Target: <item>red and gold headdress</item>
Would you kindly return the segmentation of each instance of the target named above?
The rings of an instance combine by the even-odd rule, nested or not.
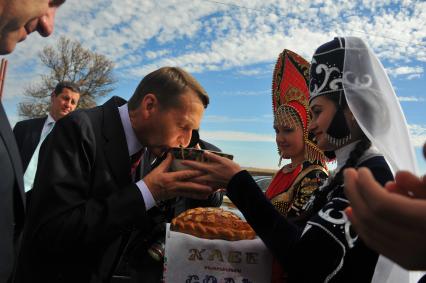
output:
[[[326,166],[325,157],[323,153],[311,139],[309,139],[308,128],[310,123],[309,108],[309,92],[308,85],[310,64],[299,55],[289,50],[285,49],[279,56],[273,73],[272,90],[272,101],[274,116],[274,124],[283,125],[287,125],[294,128],[301,125],[303,129],[305,146],[305,159],[311,162],[320,164],[325,167]]]

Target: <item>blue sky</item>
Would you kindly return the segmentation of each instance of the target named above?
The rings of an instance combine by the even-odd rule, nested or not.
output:
[[[202,123],[201,136],[234,156],[241,165],[268,168],[277,168],[278,159],[272,127],[271,82],[273,66],[279,53],[285,48],[295,51],[309,61],[316,47],[336,36],[359,36],[366,40],[377,54],[387,70],[399,98],[410,128],[412,143],[416,150],[421,173],[426,172],[426,165],[420,154],[420,147],[426,140],[426,81],[425,77],[426,57],[426,1],[345,1],[317,0],[313,1],[257,0],[236,1],[178,0],[151,1],[131,0],[93,0],[89,1],[69,0],[58,10],[56,30],[48,40],[34,34],[18,46],[16,52],[8,56],[9,66],[3,101],[12,126],[21,119],[17,114],[17,104],[24,99],[23,88],[40,80],[40,76],[45,70],[37,59],[37,54],[46,44],[54,44],[61,34],[79,41],[87,48],[105,55],[115,62],[116,89],[110,94],[129,98],[140,80],[145,74],[162,66],[180,66],[192,73],[203,85],[212,99]],[[110,97],[104,97],[97,102],[101,103]]]

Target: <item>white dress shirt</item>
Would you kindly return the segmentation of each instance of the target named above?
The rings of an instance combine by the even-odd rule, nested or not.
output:
[[[25,192],[27,192],[32,189],[37,169],[39,156],[40,147],[44,140],[51,131],[55,125],[55,121],[49,112],[44,124],[40,135],[40,139],[36,148],[33,153],[26,170],[24,174],[24,184]]]
[[[47,118],[42,129],[41,136],[41,137],[45,136],[44,137],[54,128],[51,126],[54,126],[56,122],[53,118],[50,113],[48,113]]]
[[[120,117],[123,127],[125,134],[127,146],[128,147],[129,157],[141,150],[143,147],[138,140],[131,125],[129,116],[128,107],[127,103],[118,108]],[[146,185],[143,180],[139,180],[136,184],[140,191],[144,200],[146,210],[148,210],[156,205],[156,203],[150,191]]]

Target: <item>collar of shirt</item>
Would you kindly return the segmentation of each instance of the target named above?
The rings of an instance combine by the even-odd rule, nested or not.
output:
[[[126,104],[125,104],[119,107],[118,108],[120,117],[123,127],[125,134],[128,149],[129,153],[129,157],[141,150],[143,146],[140,143],[135,134],[130,121],[127,102]]]
[[[342,147],[335,151],[336,156],[337,166],[335,170],[335,172],[337,172],[345,165],[347,160],[348,160],[350,153],[354,150],[356,146],[359,141],[355,141],[351,143]],[[379,152],[376,147],[372,145],[369,149],[368,149],[358,158],[357,165],[358,165],[371,158],[377,156],[383,156]]]
[[[355,141],[340,148],[336,150],[335,151],[337,166],[335,170],[335,172],[339,172],[339,171],[345,164],[350,154],[355,147],[356,145],[359,141]]]
[[[51,128],[50,124],[51,125],[53,126],[55,123],[56,122],[50,114],[49,112],[47,115],[47,119],[46,119],[44,124],[43,127],[41,135],[43,136],[45,132],[50,132]]]
[[[50,113],[48,113],[47,116],[47,118],[45,122],[45,125],[47,125],[53,122],[54,123],[56,122],[53,117],[52,117]]]

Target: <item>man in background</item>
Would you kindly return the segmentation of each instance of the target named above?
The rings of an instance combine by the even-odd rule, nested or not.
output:
[[[22,168],[18,149],[3,106],[0,101],[0,169],[1,167],[0,180],[0,283],[7,282],[11,275],[13,268],[17,246],[24,220],[25,210],[25,199],[22,176]],[[64,0],[0,0],[0,54],[7,54],[13,51],[17,43],[24,40],[28,34],[34,31],[38,32],[43,36],[49,36],[53,30],[55,13],[58,7],[66,1]]]
[[[74,83],[64,81],[66,82],[59,82],[51,94],[51,100],[49,113],[44,117],[25,120],[17,123],[13,130],[20,153],[23,167],[25,192],[31,191],[36,171],[40,147],[45,138],[53,128],[56,122],[63,117],[76,109],[80,96],[80,91],[78,86]]]

